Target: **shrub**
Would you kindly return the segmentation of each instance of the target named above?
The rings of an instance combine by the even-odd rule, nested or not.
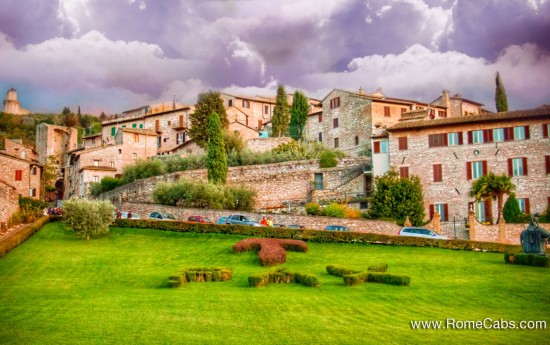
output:
[[[345,285],[349,286],[353,286],[361,284],[367,281],[368,279],[368,272],[360,272],[358,273],[346,275],[343,276],[344,282]]]
[[[48,203],[43,201],[31,198],[23,197],[19,197],[18,202],[20,208],[12,218],[10,224],[31,223],[43,216],[43,209],[48,207],[50,205]]]
[[[68,227],[87,240],[89,240],[91,235],[97,235],[107,233],[109,230],[109,226],[113,221],[114,206],[109,201],[105,201],[82,199],[70,199],[63,202],[63,218]]]
[[[347,218],[357,219],[362,217],[361,211],[356,209],[350,208],[346,206],[345,209],[345,213],[344,217]]]
[[[322,213],[322,211],[320,205],[317,203],[312,202],[306,204],[305,207],[306,214],[311,215],[321,215]]]
[[[188,268],[184,269],[181,273],[176,275],[172,275],[168,277],[169,282],[168,283],[169,287],[178,287],[187,282],[210,282],[227,281],[232,279],[233,272],[232,268],[220,267],[214,267],[210,268]]]
[[[159,160],[139,160],[134,164],[125,166],[123,170],[123,177],[122,179],[124,183],[129,183],[139,179],[147,178],[164,174],[165,172],[164,164]]]
[[[273,283],[278,284],[295,283],[304,285],[310,287],[318,287],[320,284],[318,279],[315,275],[303,273],[298,273],[292,272],[283,267],[278,270],[261,275],[254,275],[248,277],[249,287],[261,287]]]
[[[170,288],[174,288],[178,287],[182,285],[182,275],[172,275],[168,278],[169,280],[168,285]]]
[[[346,207],[343,205],[336,203],[331,203],[322,210],[322,215],[330,217],[336,217],[341,218],[345,217],[346,211]]]
[[[523,214],[520,209],[515,194],[511,194],[507,199],[504,205],[502,213],[506,223],[523,223],[525,219]]]
[[[332,168],[337,166],[338,161],[336,157],[336,154],[332,151],[327,151],[329,150],[322,152],[319,158],[319,162],[320,168]]]
[[[304,241],[286,239],[268,238],[247,238],[236,243],[232,248],[233,252],[253,251],[257,251],[261,266],[272,266],[284,263],[286,262],[286,250],[305,252],[307,251],[307,245]]]
[[[517,254],[505,253],[505,262],[509,264],[524,265],[530,266],[545,267],[550,267],[550,257],[544,255],[530,254]]]
[[[359,273],[362,271],[357,270],[349,269],[334,265],[328,265],[326,268],[328,274],[340,277],[353,274]]]
[[[406,276],[389,274],[385,273],[375,273],[369,272],[367,280],[368,282],[372,282],[402,286],[406,286],[410,285],[410,277]]]
[[[385,263],[382,264],[372,265],[368,267],[368,271],[373,272],[386,272],[388,267],[389,266]]]

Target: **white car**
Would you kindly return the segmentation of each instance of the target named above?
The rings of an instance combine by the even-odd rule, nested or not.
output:
[[[121,214],[120,219],[128,219],[128,214],[129,216],[130,212],[126,211],[122,211]],[[140,219],[140,217],[139,215],[135,213],[131,213],[131,217],[130,219]],[[117,214],[115,211],[113,216],[116,220],[117,217]]]
[[[404,227],[399,231],[398,235],[401,236],[422,237],[422,238],[443,239],[448,239],[448,238],[440,235],[432,230],[424,228],[412,227]]]

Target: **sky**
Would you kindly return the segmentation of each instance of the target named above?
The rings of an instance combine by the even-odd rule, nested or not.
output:
[[[9,88],[16,88],[21,106],[33,112],[58,113],[67,105],[74,111],[79,105],[83,114],[114,114],[145,105],[174,99],[181,103],[194,104],[199,93],[213,90],[244,95],[276,96],[277,85],[284,85],[287,92],[302,91],[309,97],[322,99],[334,88],[356,91],[361,87],[369,93],[381,89],[386,96],[432,102],[445,90],[484,104],[486,109],[494,111],[495,76],[498,71],[505,86],[510,110],[527,109],[550,103],[550,0],[0,0],[0,96],[3,100]]]

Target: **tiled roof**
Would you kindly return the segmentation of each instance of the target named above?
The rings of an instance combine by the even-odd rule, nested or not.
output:
[[[127,128],[122,128],[120,129],[124,132],[138,134],[142,134],[146,135],[157,136],[157,133],[154,131],[149,129],[145,129]]]
[[[88,170],[105,171],[111,171],[115,172],[117,169],[112,167],[106,166],[84,166],[80,168],[80,171],[84,170]]]
[[[546,118],[550,118],[550,106],[543,106],[538,108],[533,109],[504,112],[475,115],[470,115],[457,117],[432,119],[416,120],[402,121],[388,128],[388,132],[409,129],[413,129],[435,127],[448,126],[473,123],[488,122],[495,122],[508,120],[523,119]]]

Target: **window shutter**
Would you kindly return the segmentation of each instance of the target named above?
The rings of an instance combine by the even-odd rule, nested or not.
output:
[[[524,170],[524,176],[527,176],[528,174],[527,158],[525,157],[523,157],[522,160],[522,162]]]
[[[472,164],[471,162],[467,162],[466,164],[467,172],[467,180],[471,180],[472,178]]]
[[[443,221],[447,221],[448,219],[448,204],[444,204],[444,215],[443,215],[441,220]]]
[[[529,198],[525,198],[524,201],[525,199],[525,205],[526,213],[529,214],[530,214],[530,207]]]
[[[459,145],[463,145],[463,134],[462,132],[458,132],[458,143]]]
[[[508,159],[508,172],[509,176],[513,176],[513,166],[512,159]]]
[[[434,215],[434,206],[432,203],[429,207],[430,219],[432,219]]]
[[[468,131],[467,134],[467,136],[468,144],[472,144],[473,142],[473,133],[472,131]]]
[[[544,124],[542,125],[543,133],[543,138],[548,138],[549,136],[549,124]]]
[[[448,146],[448,135],[446,134],[441,135],[443,136],[443,146]]]
[[[529,126],[524,126],[525,138],[526,140],[530,139],[530,135]]]
[[[482,175],[485,176],[487,175],[487,161],[482,161]]]
[[[484,203],[484,207],[486,219],[488,220],[492,220],[492,215],[491,204],[490,202],[486,200]]]
[[[433,147],[434,146],[433,143],[433,135],[429,135],[428,138],[429,143],[429,147]]]
[[[488,132],[487,130],[483,130],[483,142],[485,143],[489,142],[489,137]]]
[[[550,174],[550,156],[545,156],[546,173],[546,174]]]
[[[380,142],[374,142],[374,153],[380,153]]]
[[[513,127],[506,127],[508,128],[504,128],[505,133],[504,138],[505,136],[505,141],[513,141],[514,139],[514,132]]]

